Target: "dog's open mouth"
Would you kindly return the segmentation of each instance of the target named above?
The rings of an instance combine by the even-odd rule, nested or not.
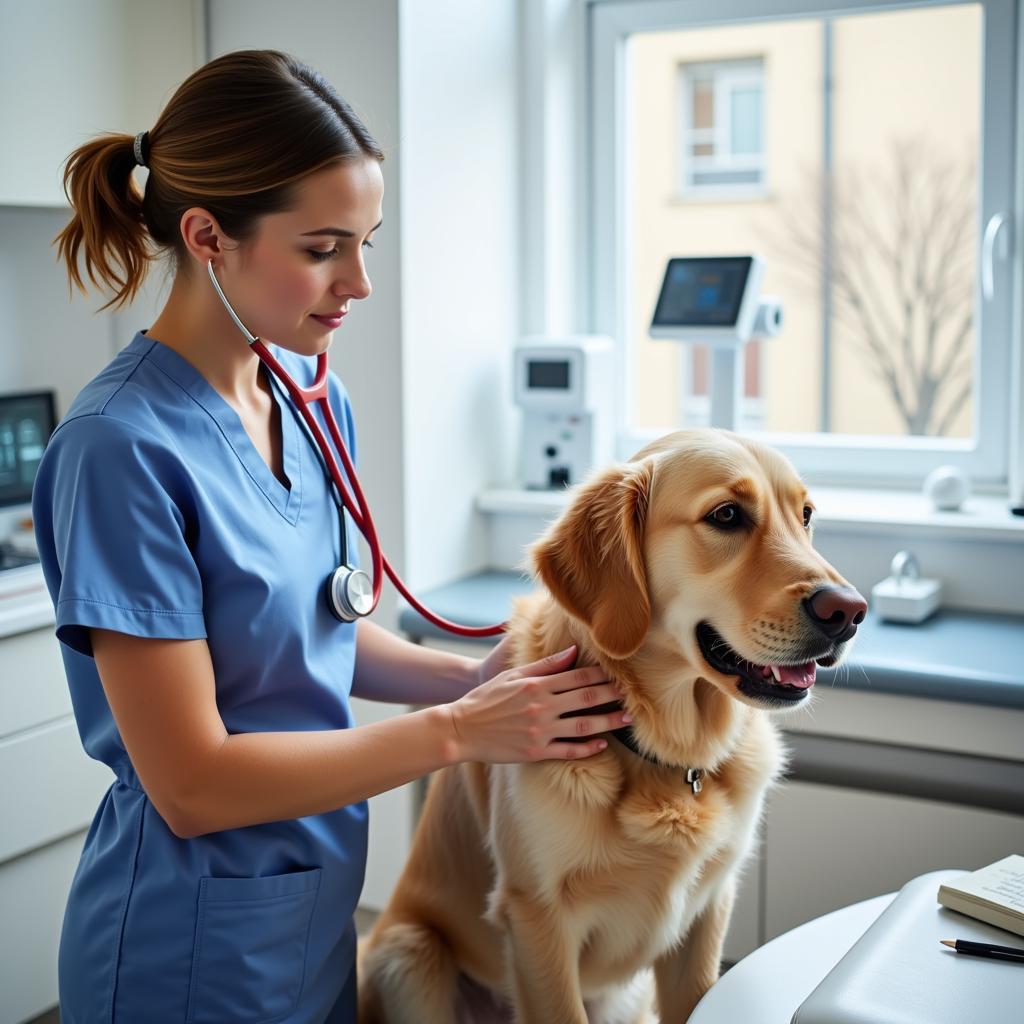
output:
[[[797,703],[804,700],[815,681],[817,663],[827,668],[838,659],[832,654],[799,664],[759,665],[741,658],[711,625],[703,621],[697,628],[697,638],[702,653],[708,664],[718,672],[739,677],[738,689],[748,696],[774,703]]]

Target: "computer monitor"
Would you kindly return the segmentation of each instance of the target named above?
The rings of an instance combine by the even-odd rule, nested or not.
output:
[[[29,503],[36,472],[46,444],[56,425],[54,391],[38,391],[0,394],[0,508]]]
[[[650,337],[697,342],[713,345],[741,345],[750,339],[757,313],[764,263],[757,255],[721,257],[672,257],[668,262],[650,328]]]

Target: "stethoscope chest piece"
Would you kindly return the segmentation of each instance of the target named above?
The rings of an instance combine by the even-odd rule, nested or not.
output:
[[[342,565],[332,573],[327,582],[327,595],[329,607],[336,618],[343,622],[353,622],[369,614],[373,609],[372,583],[368,575],[361,570]]]

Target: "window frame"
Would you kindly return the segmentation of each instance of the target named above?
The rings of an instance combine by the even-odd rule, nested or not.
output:
[[[624,293],[626,254],[630,251],[625,154],[631,146],[626,118],[626,39],[635,32],[829,16],[836,17],[916,8],[959,5],[958,0],[880,0],[839,4],[822,0],[587,0],[589,101],[585,167],[589,169],[588,310],[591,329],[618,339],[629,337],[630,311]],[[994,262],[995,298],[985,301],[981,293],[981,250],[977,266],[974,428],[972,440],[923,437],[890,438],[858,435],[758,433],[757,438],[783,451],[810,482],[874,486],[919,487],[925,475],[939,465],[954,465],[966,472],[978,492],[1005,493],[1011,459],[1023,459],[1024,444],[1010,435],[1021,421],[1019,368],[1024,361],[1019,286],[1022,271],[1021,246],[1008,247],[1005,229],[1001,240],[1006,255]],[[1020,48],[1015,0],[975,0],[983,10],[982,146],[979,153],[978,240],[999,214],[1011,228],[1019,217],[1014,167],[1019,152],[1017,100]],[[624,459],[661,432],[630,429],[628,417],[632,394],[632,361],[625,343],[616,347],[621,388],[616,404],[618,455]],[[1011,338],[1009,345],[990,340]]]

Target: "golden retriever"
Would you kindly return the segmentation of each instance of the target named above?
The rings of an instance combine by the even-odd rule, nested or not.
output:
[[[769,712],[805,706],[817,665],[836,665],[867,610],[862,597],[811,547],[813,506],[795,470],[780,454],[744,437],[717,429],[674,432],[580,485],[568,509],[531,549],[533,568],[546,589],[517,603],[509,625],[517,665],[577,644],[579,665],[600,664],[623,693],[633,733],[588,759],[509,765],[463,764],[439,773],[432,782],[404,874],[360,954],[360,1024],[455,1024],[513,1017],[517,1024],[682,1024],[716,978],[739,869],[752,847],[765,793],[783,768],[783,750]]]

